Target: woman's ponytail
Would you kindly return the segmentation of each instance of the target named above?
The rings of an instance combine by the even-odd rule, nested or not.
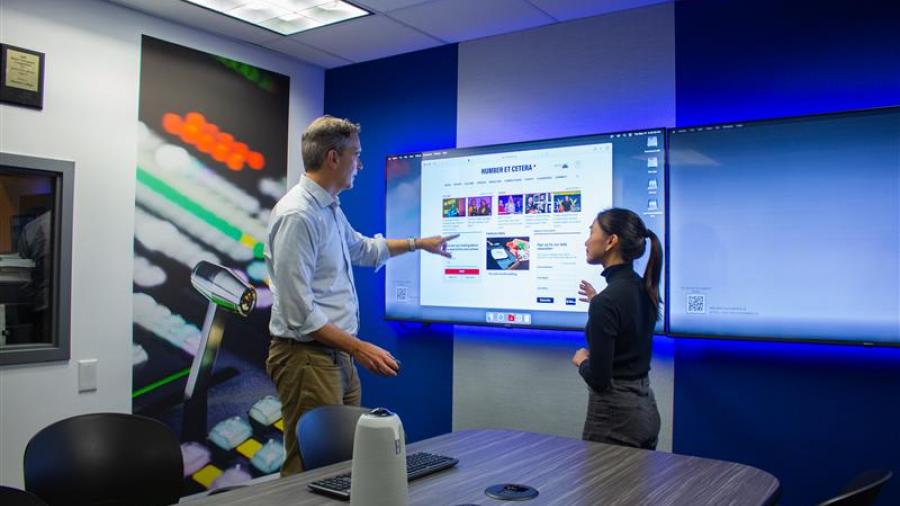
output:
[[[659,308],[660,300],[659,286],[660,282],[662,263],[662,246],[660,240],[652,230],[646,228],[646,236],[650,243],[650,248],[649,257],[643,277],[644,285],[647,292],[652,302]]]

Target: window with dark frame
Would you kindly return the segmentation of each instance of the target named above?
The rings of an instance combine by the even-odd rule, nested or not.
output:
[[[65,360],[69,358],[71,263],[71,233],[74,173],[73,162],[4,153],[0,153],[0,365]]]

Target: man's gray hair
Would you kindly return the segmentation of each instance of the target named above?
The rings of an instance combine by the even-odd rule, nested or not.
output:
[[[315,119],[302,134],[301,143],[302,157],[306,172],[314,172],[320,169],[324,163],[327,153],[332,149],[342,151],[349,146],[351,137],[355,134],[359,134],[361,126],[348,120],[326,115]]]

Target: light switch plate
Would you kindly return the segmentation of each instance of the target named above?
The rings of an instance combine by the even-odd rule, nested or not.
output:
[[[97,369],[98,359],[84,359],[78,361],[78,389],[79,393],[85,392],[96,391],[97,389]]]

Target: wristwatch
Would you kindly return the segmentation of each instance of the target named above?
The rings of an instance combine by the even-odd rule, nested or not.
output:
[[[410,252],[412,252],[416,250],[416,245],[415,238],[409,236],[408,241],[408,247]]]

